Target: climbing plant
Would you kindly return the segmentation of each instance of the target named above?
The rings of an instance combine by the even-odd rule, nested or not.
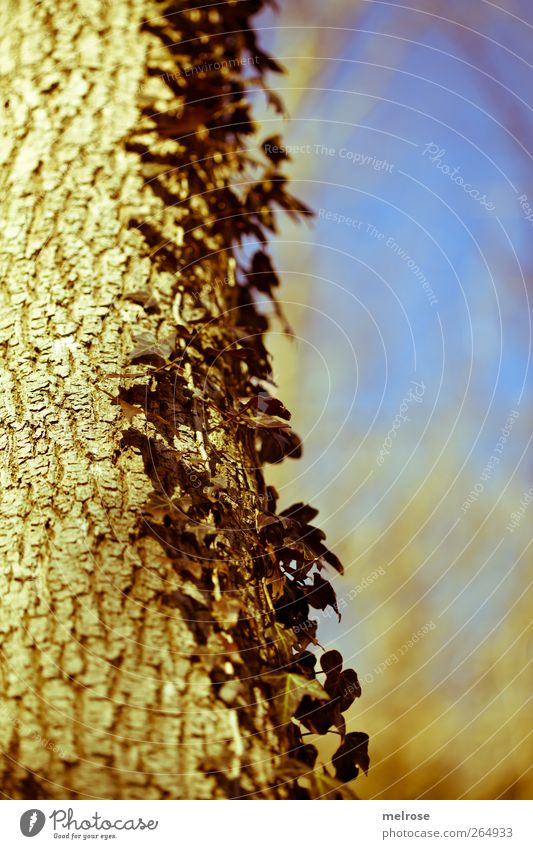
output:
[[[267,297],[284,329],[291,332],[276,295],[280,282],[268,251],[269,234],[278,232],[278,209],[294,218],[311,217],[311,209],[291,195],[285,169],[288,159],[278,135],[258,141],[252,110],[254,97],[265,96],[272,108],[283,115],[284,105],[266,81],[269,73],[279,74],[283,68],[259,46],[251,18],[269,2],[244,0],[214,4],[169,2],[152,3],[142,28],[150,37],[148,78],[139,91],[141,120],[125,146],[140,157],[146,197],[159,202],[160,216],[132,216],[128,224],[142,235],[146,254],[159,275],[171,279],[169,297],[147,289],[126,294],[149,315],[173,311],[164,334],[133,327],[134,345],[122,370],[105,376],[120,383],[116,392],[103,388],[128,421],[122,445],[139,448],[155,487],[140,516],[138,534],[155,536],[171,555],[175,570],[189,579],[189,589],[160,594],[162,608],[175,609],[192,624],[199,646],[207,645],[209,632],[214,629],[222,663],[211,657],[210,676],[217,697],[239,709],[260,690],[273,724],[282,729],[287,748],[279,764],[278,779],[295,798],[351,798],[347,784],[369,768],[368,737],[364,732],[347,732],[344,714],[362,693],[355,670],[344,668],[341,653],[322,649],[311,610],[331,609],[341,618],[328,572],[343,573],[341,562],[324,544],[325,534],[312,524],[318,511],[302,502],[277,512],[278,493],[265,483],[263,465],[302,456],[301,440],[290,425],[291,414],[276,395],[271,363],[264,339],[270,320],[262,306]],[[168,475],[159,468],[149,440],[141,440],[136,426],[143,418],[171,447],[180,496],[169,496]],[[224,445],[238,444],[253,462],[256,491],[236,486],[234,476],[221,473],[220,467],[238,461],[224,455]],[[340,743],[332,759],[332,771],[317,765],[317,748],[304,740],[304,735],[338,734]],[[253,581],[264,601],[261,617],[251,612],[242,589],[244,581]],[[253,566],[248,572],[234,552],[234,534],[243,536]],[[223,255],[225,273],[215,278],[205,270]],[[240,520],[226,525],[229,507]],[[239,795],[238,788],[226,787],[229,795]],[[239,646],[251,646],[245,657]]]

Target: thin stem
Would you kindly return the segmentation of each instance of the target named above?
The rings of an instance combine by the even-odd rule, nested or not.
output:
[[[318,735],[314,732],[302,732],[301,735],[302,737],[307,736],[321,736],[323,735]],[[326,733],[331,734],[335,734],[342,737],[343,735],[338,731],[331,729],[326,732]]]

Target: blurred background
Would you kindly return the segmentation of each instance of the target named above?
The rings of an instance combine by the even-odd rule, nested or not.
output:
[[[315,223],[296,226],[284,214],[272,247],[283,281],[280,298],[297,337],[290,341],[275,322],[270,339],[280,396],[293,412],[293,426],[304,438],[304,459],[268,468],[267,480],[279,488],[282,508],[302,499],[320,509],[318,522],[347,569],[344,578],[332,574],[343,620],[317,613],[321,643],[340,650],[359,675],[364,692],[349,713],[349,729],[370,733],[372,765],[368,777],[357,778],[355,790],[363,798],[527,798],[532,793],[531,758],[530,575],[533,478],[531,463],[531,236],[533,224],[533,189],[530,151],[533,11],[530,0],[413,1],[412,5],[378,0],[303,0],[297,4],[284,1],[278,13],[257,18],[261,41],[288,70],[270,81],[288,106],[285,120],[263,107],[260,141],[281,131],[293,159],[288,165],[295,195],[316,209]],[[321,749],[327,761],[336,740]]]

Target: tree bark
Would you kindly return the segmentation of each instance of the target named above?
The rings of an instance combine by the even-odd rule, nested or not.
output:
[[[369,765],[367,734],[348,732],[342,713],[362,694],[355,670],[343,670],[339,652],[322,654],[323,687],[316,679],[316,658],[306,647],[317,644],[310,607],[338,611],[333,586],[319,574],[325,568],[343,569],[311,522],[317,511],[303,503],[276,514],[276,492],[265,484],[261,465],[301,455],[300,441],[287,424],[290,414],[264,387],[273,377],[263,337],[269,322],[257,306],[257,295],[270,297],[276,315],[283,318],[273,291],[279,282],[264,246],[268,232],[276,230],[275,206],[297,216],[310,211],[287,192],[279,139],[264,140],[261,161],[246,142],[254,129],[248,88],[263,89],[274,108],[283,108],[264,83],[264,71],[281,69],[257,44],[251,20],[264,0],[189,5],[177,0],[44,0],[38,5],[22,0],[9,5],[1,52],[4,126],[1,154],[5,221],[0,233],[0,257],[4,302],[1,318],[3,427],[0,442],[6,461],[2,477],[1,549],[0,778],[3,795],[13,798],[352,798],[344,785]],[[336,776],[314,768],[318,750],[303,741],[301,726],[320,736],[335,726],[342,742],[332,760]],[[250,260],[240,248],[244,242],[256,248]]]
[[[0,235],[3,306],[1,313],[3,432],[3,503],[0,523],[1,567],[0,785],[6,798],[286,798],[288,785],[276,777],[288,735],[272,716],[258,680],[277,655],[265,636],[272,607],[265,581],[254,570],[258,506],[268,503],[252,431],[224,415],[224,399],[249,394],[247,370],[213,352],[234,344],[238,298],[231,242],[197,222],[212,211],[199,188],[190,185],[186,144],[162,141],[177,157],[173,205],[149,183],[158,166],[147,166],[141,150],[153,127],[143,128],[140,111],[152,83],[159,112],[166,106],[161,81],[150,77],[150,65],[161,46],[153,32],[140,29],[146,5],[138,0],[19,0],[6,5],[1,52],[5,136],[2,143],[3,224]],[[163,348],[127,359],[132,349],[157,338]],[[179,365],[150,376],[171,351]],[[108,377],[126,370],[138,379]]]

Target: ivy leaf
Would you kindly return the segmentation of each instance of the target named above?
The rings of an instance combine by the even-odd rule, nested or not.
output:
[[[326,561],[326,563],[334,568],[340,574],[344,574],[344,569],[338,557],[332,552],[327,550],[324,545],[324,550],[322,554],[322,559]]]
[[[272,107],[276,112],[277,114],[281,115],[286,118],[288,117],[288,113],[286,109],[283,101],[281,97],[275,92],[268,87],[264,87],[264,90],[268,105]]]
[[[265,155],[274,165],[278,165],[279,162],[292,159],[286,151],[282,141],[282,137],[278,134],[269,137],[264,140],[262,144],[262,148]],[[273,152],[272,148],[276,148]]]
[[[210,500],[214,502],[218,500],[219,493],[227,491],[228,487],[228,481],[226,477],[222,476],[217,476],[210,479],[209,485],[203,487],[203,494]]]
[[[281,723],[288,723],[294,715],[304,696],[308,696],[315,699],[322,700],[327,699],[327,695],[319,682],[294,673],[284,673],[280,674],[273,674],[265,676],[265,680],[271,682],[276,693],[276,704],[279,709]]]
[[[338,702],[336,703],[332,703],[331,710],[331,715],[333,723],[339,732],[343,740],[346,733],[346,723],[341,711],[340,707]]]
[[[343,661],[342,655],[337,650],[330,650],[323,654],[320,659],[320,665],[322,670],[327,675],[333,672],[341,672]]]
[[[316,656],[309,651],[305,650],[300,652],[292,658],[290,663],[287,668],[296,672],[307,678],[312,679],[316,678],[315,669],[317,659]]]
[[[209,545],[208,537],[214,537],[218,531],[213,525],[197,523],[187,523],[184,528],[183,533],[185,534],[195,541],[197,545],[201,547]]]
[[[316,517],[319,511],[309,505],[307,505],[302,502],[299,502],[282,511],[280,515],[294,520],[301,524],[306,525]]]
[[[361,694],[361,687],[358,680],[357,674],[354,669],[349,669],[342,672],[335,670],[331,672],[327,675],[324,687],[329,696],[333,699],[338,700],[341,711],[345,711],[349,708],[356,698],[359,698]]]
[[[329,551],[322,541],[326,538],[324,532],[307,523],[316,516],[317,511],[308,505],[298,503],[283,511],[281,515],[293,520],[295,528],[286,543],[292,542],[294,546],[302,550],[306,559],[316,561],[319,569],[326,565],[332,566],[342,575],[343,567],[336,555]]]
[[[299,625],[295,626],[295,632],[297,633],[299,648],[304,651],[311,642],[314,645],[319,645],[317,638],[316,640],[317,626],[318,624],[316,620],[309,620]]]
[[[267,585],[270,596],[273,602],[277,601],[283,596],[285,588],[286,580],[280,571],[268,579]]]
[[[244,397],[239,399],[245,406],[239,411],[242,413],[244,408],[256,411],[260,413],[275,416],[288,421],[292,416],[280,399],[272,397],[265,389],[251,398]]]
[[[174,350],[176,341],[176,332],[171,333],[167,338],[158,341],[154,333],[150,332],[141,332],[133,335],[135,346],[128,358],[131,363],[135,360],[161,361],[165,363],[170,359]]]
[[[256,521],[257,526],[258,530],[262,530],[270,525],[278,525],[280,521],[278,516],[263,512],[258,514]]]
[[[370,762],[368,751],[369,736],[363,732],[350,732],[346,736],[342,744],[333,756],[332,761],[335,768],[336,775],[339,780],[345,782],[352,780],[357,777],[359,770],[359,765],[367,775]]]
[[[121,407],[122,412],[130,424],[132,420],[136,415],[145,415],[145,411],[140,407],[133,405],[121,398],[117,397],[115,402]]]
[[[295,714],[295,718],[305,726],[309,730],[316,734],[324,735],[335,722],[338,712],[330,701],[326,702],[305,695]]]
[[[293,748],[288,753],[289,756],[303,763],[312,769],[315,765],[318,754],[318,751],[314,745],[301,743]]]
[[[302,455],[302,446],[300,438],[297,434],[288,427],[286,422],[283,422],[283,427],[275,428],[264,428],[259,431],[261,438],[261,448],[259,454],[260,461],[263,463],[270,463],[275,464],[280,462],[286,457],[290,457],[294,459],[299,459]]]
[[[255,46],[255,53],[254,57],[262,73],[267,70],[273,72],[282,74],[287,72],[285,68],[271,56],[261,49]]]
[[[153,492],[146,503],[142,506],[142,515],[156,522],[161,522],[168,525],[172,519],[179,518],[187,518],[186,514],[182,508],[172,500],[164,493]]]
[[[161,137],[173,138],[177,138],[196,130],[208,123],[213,118],[212,111],[203,106],[186,108],[179,118],[173,115],[166,113],[162,113],[154,115],[150,114],[149,117],[156,124],[158,133]]]
[[[276,614],[279,621],[286,626],[299,627],[307,621],[309,614],[309,606],[305,598],[303,591],[293,581],[286,585],[284,594],[276,606]]]
[[[312,607],[316,609],[325,610],[329,605],[333,608],[338,617],[339,623],[342,619],[338,609],[336,595],[331,583],[322,578],[320,574],[314,573],[314,583],[312,587],[306,587],[305,591],[307,600]]]
[[[291,431],[290,425],[284,420],[276,416],[264,413],[259,409],[252,414],[241,418],[242,423],[251,428],[282,430]]]
[[[248,276],[250,280],[250,284],[259,291],[272,297],[272,289],[280,286],[278,275],[273,268],[272,263],[268,255],[263,251],[257,251],[253,256],[250,270]]]
[[[293,630],[285,627],[281,623],[274,621],[270,627],[266,630],[267,645],[276,645],[282,655],[291,653],[295,642]]]
[[[156,312],[160,311],[158,302],[151,291],[147,290],[138,290],[136,291],[129,291],[124,294],[124,299],[129,300],[142,306],[147,312],[152,311]],[[165,168],[165,165],[159,166],[159,168]]]
[[[310,781],[311,788],[311,794],[313,799],[319,799],[356,800],[358,797],[344,785],[336,779],[330,776],[324,768],[321,770],[316,770],[305,778]]]
[[[360,698],[362,690],[355,670],[350,668],[343,671],[342,675],[343,681],[343,695],[341,699],[341,710],[343,711],[347,710],[355,698]],[[347,699],[350,699],[349,703],[345,706]]]
[[[120,407],[129,424],[135,416],[141,414],[146,416],[146,411],[139,407],[131,404],[124,399],[113,395],[109,392],[101,387],[98,387],[111,401],[114,404]],[[121,375],[108,374],[107,377],[116,377]]]

